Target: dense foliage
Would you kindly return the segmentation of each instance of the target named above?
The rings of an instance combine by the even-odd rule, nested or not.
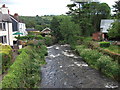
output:
[[[59,16],[54,17],[51,23],[51,28],[53,32],[52,34],[55,36],[57,42],[62,43],[67,43],[72,45],[76,44],[77,40],[77,38],[80,34],[80,31],[81,29],[79,25],[74,23],[71,19],[71,17],[63,15]]]
[[[115,2],[115,5],[113,5],[114,10],[115,14],[114,16],[118,19],[120,19],[120,0],[119,0]]]
[[[0,43],[0,74],[5,72],[10,66],[12,63],[11,61],[12,57],[12,48],[10,46],[6,45],[1,45]]]
[[[84,36],[89,36],[94,32],[100,31],[100,25],[101,19],[104,19],[109,18],[110,14],[110,7],[105,3],[92,2],[90,3],[79,3],[80,6],[79,9],[77,3],[73,4],[70,4],[66,6],[69,8],[69,12],[67,14],[71,16],[72,16],[74,22],[78,23],[81,27],[81,34]]]
[[[38,44],[39,45],[29,46],[28,46],[20,50],[19,49],[20,55],[18,56],[17,57],[14,63],[12,64],[14,65],[11,65],[7,75],[3,78],[2,83],[2,88],[30,88],[37,87],[37,85],[41,79],[40,76],[40,66],[44,64],[45,64],[44,57],[44,56],[47,52],[47,50],[45,46],[41,45],[39,46],[41,47],[37,47],[40,45]]]
[[[120,73],[120,67],[118,63],[114,61],[113,60],[113,59],[106,55],[104,55],[101,53],[99,51],[86,48],[86,46],[82,45],[78,45],[80,46],[76,46],[76,49],[78,52],[84,59],[88,64],[94,68],[98,69],[99,70],[108,76],[113,78],[119,81],[120,81],[120,77],[119,79]]]
[[[109,30],[108,34],[109,38],[119,39],[120,37],[120,21],[118,20],[116,21],[112,24],[112,26]]]
[[[34,28],[41,31],[42,30],[45,28],[50,26],[50,23],[53,17],[52,15],[50,16],[41,16],[35,15],[37,16],[20,16],[20,19],[24,22],[26,23],[26,27],[29,28]]]
[[[115,21],[112,25],[112,26],[109,30],[108,35],[110,39],[115,39],[119,40],[120,36],[120,1],[118,1],[120,0],[116,1],[114,6],[113,6],[115,14],[114,15],[116,20]]]

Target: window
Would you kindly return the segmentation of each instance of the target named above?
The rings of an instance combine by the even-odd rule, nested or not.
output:
[[[0,31],[2,31],[2,23],[0,23]]]
[[[5,31],[6,30],[5,23],[3,23],[3,30]]]
[[[6,26],[4,22],[0,22],[0,31],[6,31]]]
[[[7,39],[6,36],[0,36],[0,43],[4,43],[3,44],[7,43]]]
[[[3,41],[3,37],[1,35],[0,37],[0,43],[4,42]]]

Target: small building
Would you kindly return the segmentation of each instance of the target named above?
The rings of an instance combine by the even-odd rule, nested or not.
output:
[[[41,31],[41,32],[45,34],[50,34],[51,33],[51,29],[50,28],[46,28]]]
[[[101,34],[103,33],[99,32],[94,33],[92,35],[92,39],[97,41],[101,40]]]
[[[102,19],[100,25],[101,32],[102,34],[102,38],[103,40],[108,39],[108,36],[107,36],[109,28],[112,27],[112,23],[115,21],[112,19]]]

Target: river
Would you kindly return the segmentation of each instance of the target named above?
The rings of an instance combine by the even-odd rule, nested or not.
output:
[[[43,88],[118,88],[118,83],[115,81],[114,81],[102,74],[98,71],[90,67],[87,63],[83,61],[82,57],[79,56],[74,54],[71,50],[69,45],[65,44],[67,45],[55,45],[48,47],[48,56],[46,56],[46,60],[47,64],[42,67],[41,70],[42,74],[42,78],[40,87]]]

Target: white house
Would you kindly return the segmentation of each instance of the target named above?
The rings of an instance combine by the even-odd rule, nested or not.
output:
[[[13,16],[9,14],[9,10],[4,4],[0,9],[0,43],[5,44],[12,46],[13,46],[14,42],[15,42],[18,40],[14,37],[19,35],[12,35],[17,32],[23,33],[22,36],[28,35],[27,34],[25,23],[21,22],[18,17],[18,14],[14,14],[14,16]]]
[[[9,45],[13,46],[13,42],[12,33],[12,22],[8,14],[4,14],[0,13],[0,43]]]
[[[17,32],[23,33],[23,34],[19,36],[26,36],[28,34],[26,30],[26,26],[25,23],[21,22],[19,19],[19,17],[17,13],[15,13],[14,16],[10,15],[10,17],[12,21],[12,26],[13,30],[12,34],[16,33]],[[13,35],[13,41],[17,41],[18,40],[14,37],[19,35]]]
[[[110,27],[112,27],[112,23],[115,21],[112,19],[102,19],[100,25],[101,32],[102,34],[102,38],[104,39],[108,37],[107,34]]]

